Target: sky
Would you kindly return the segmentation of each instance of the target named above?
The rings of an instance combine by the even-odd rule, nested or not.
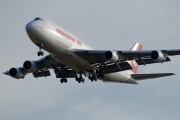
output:
[[[77,37],[83,42],[95,49],[104,50],[129,50],[135,42],[140,42],[143,46],[143,50],[170,49],[176,49],[180,48],[180,13],[179,0],[113,0],[109,1],[99,0],[53,0],[49,1],[39,0],[18,0],[14,1],[10,0],[0,0],[0,37],[1,41],[0,48],[1,59],[0,68],[0,74],[13,67],[21,67],[26,60],[36,60],[40,58],[37,55],[38,48],[31,42],[26,33],[25,29],[25,25],[36,17],[46,18],[69,31]],[[52,77],[34,79],[31,73],[23,79],[18,80],[2,74],[0,76],[0,120],[33,120],[31,119],[47,120],[51,119],[56,120],[117,120],[121,119],[126,120],[154,120],[158,119],[169,120],[180,120],[180,74],[179,70],[180,60],[180,56],[171,57],[172,62],[144,66],[140,66],[138,73],[172,72],[177,75],[163,78],[142,81],[139,85],[116,83],[105,83],[101,81],[91,82],[87,78],[84,84],[80,84],[73,79],[68,79],[68,83],[61,85],[59,79],[55,78],[53,71],[51,71]]]

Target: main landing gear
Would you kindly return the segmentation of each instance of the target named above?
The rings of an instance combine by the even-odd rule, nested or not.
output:
[[[96,70],[98,80],[100,78],[104,78],[104,73],[100,70]]]
[[[63,83],[63,82],[67,83],[67,79],[66,78],[63,78],[59,80],[61,81],[59,82]]]
[[[62,82],[67,83],[66,75],[63,73],[62,74],[62,78],[60,79],[60,83],[64,83]]]
[[[92,83],[93,81],[97,81],[97,79],[95,75],[90,76],[88,77],[90,81],[91,79]]]
[[[84,83],[85,81],[85,79],[83,78],[81,73],[80,72],[79,77],[77,75],[76,78],[75,78],[77,82],[78,80],[78,83],[82,83],[80,82]]]
[[[39,44],[38,46],[39,48],[39,52],[36,54],[39,56],[43,56],[44,54],[44,52],[40,50],[43,48],[43,44]]]
[[[104,76],[104,75],[101,71],[100,74],[99,72],[97,76],[95,75],[89,75],[88,77],[90,81],[91,79],[92,83],[93,81],[97,81],[97,79],[101,78],[99,77],[103,78]],[[79,83],[84,83],[85,81],[86,80],[82,77],[82,73],[80,73],[76,75],[75,80]],[[66,74],[62,73],[60,76],[61,80],[60,78],[60,83],[67,83],[67,79],[66,76],[67,78]],[[58,78],[59,78],[59,77],[58,76]]]

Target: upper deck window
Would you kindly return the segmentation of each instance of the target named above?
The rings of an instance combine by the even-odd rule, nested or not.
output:
[[[43,22],[43,19],[42,19],[38,17],[33,20],[42,20]]]

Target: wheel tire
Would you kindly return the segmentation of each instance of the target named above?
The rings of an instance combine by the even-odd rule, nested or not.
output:
[[[85,81],[85,79],[83,77],[81,81],[84,83]]]
[[[79,78],[78,83],[81,83],[81,80]]]
[[[94,81],[97,81],[97,78],[94,74],[92,77]]]
[[[38,52],[37,55],[40,56],[40,52]]]
[[[42,57],[44,54],[44,52],[43,51],[40,52],[41,54]]]
[[[67,79],[64,79],[64,82],[67,83]]]
[[[63,79],[61,79],[60,82],[63,83]]]
[[[78,77],[76,76],[75,80],[76,78],[76,81],[78,81]]]
[[[88,76],[88,79],[91,80],[91,76]]]

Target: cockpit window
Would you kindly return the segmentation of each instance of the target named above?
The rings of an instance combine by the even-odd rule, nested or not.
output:
[[[38,17],[33,20],[40,20],[44,21],[40,18]]]

